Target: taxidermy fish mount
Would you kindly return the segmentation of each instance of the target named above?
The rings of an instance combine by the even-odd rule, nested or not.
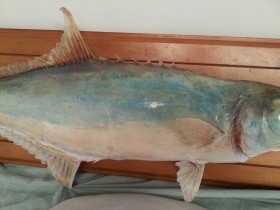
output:
[[[177,161],[178,170],[177,179],[180,184],[184,198],[188,202],[194,198],[199,188],[205,164],[210,162],[215,163],[224,163],[243,162],[254,156],[270,151],[278,151],[280,147],[280,89],[276,87],[255,82],[225,81],[194,74],[185,70],[168,68],[151,64],[126,63],[121,61],[111,61],[96,59],[82,37],[69,11],[62,7],[66,25],[61,40],[51,52],[24,63],[17,63],[0,68],[0,134],[29,152],[48,166],[57,181],[64,186],[71,188],[74,177],[81,161],[89,161],[93,162],[105,159],[121,160],[126,159],[164,161]]]

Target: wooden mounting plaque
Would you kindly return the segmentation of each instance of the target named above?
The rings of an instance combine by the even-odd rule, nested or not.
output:
[[[178,67],[209,76],[225,79],[256,81],[280,86],[280,40],[220,37],[190,36],[166,35],[136,34],[89,32],[81,32],[83,36],[96,56],[115,60],[117,56],[125,60],[132,60],[145,61],[149,59],[153,62],[164,61],[168,66],[174,63]],[[280,152],[270,152],[254,158],[243,164],[207,164],[203,178],[203,184],[215,186],[243,187],[280,188]],[[52,49],[59,40],[62,32],[58,31],[22,30],[0,29],[0,66],[22,61],[47,53]],[[105,160],[95,163],[82,163],[79,170],[83,172],[90,172],[156,179],[171,181],[176,181],[175,175],[177,170],[174,162],[167,162],[135,161],[131,160],[121,161]],[[0,139],[0,162],[45,167],[31,155],[19,147],[4,139]]]

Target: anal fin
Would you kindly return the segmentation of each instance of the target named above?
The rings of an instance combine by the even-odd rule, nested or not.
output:
[[[40,159],[43,164],[47,164],[48,169],[51,171],[55,179],[62,185],[68,188],[71,188],[76,173],[80,164],[79,160],[70,156],[63,152],[51,147],[44,145],[39,142],[35,140],[37,138],[22,133],[9,128],[4,127],[0,127],[0,135],[7,138],[8,140],[12,141],[17,145],[18,145],[27,151],[31,154],[35,156],[35,158]]]
[[[43,164],[47,164],[48,168],[52,173],[54,177],[61,185],[71,189],[72,188],[72,184],[76,173],[79,167],[80,163],[81,162],[65,154],[61,154],[55,153],[57,154],[44,150],[42,147],[41,149],[37,149],[35,156],[36,158],[40,159]]]
[[[201,163],[184,161],[182,162],[178,162],[175,164],[179,167],[179,171],[177,173],[177,181],[179,182],[183,195],[185,201],[187,202],[191,202],[194,198],[198,191],[202,178],[204,170],[204,163]]]

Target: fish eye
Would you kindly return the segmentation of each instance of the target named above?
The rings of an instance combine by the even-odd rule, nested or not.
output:
[[[276,98],[278,99],[273,99],[269,105],[267,106],[266,115],[267,120],[269,128],[270,128],[273,133],[280,137],[280,98]]]

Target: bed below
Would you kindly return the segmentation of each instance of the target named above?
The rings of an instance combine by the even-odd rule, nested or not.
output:
[[[178,184],[173,182],[160,181],[154,180],[135,178],[87,173],[77,174],[74,182],[74,186],[71,190],[58,185],[48,170],[43,168],[38,168],[26,166],[20,166],[9,164],[2,164],[0,167],[0,207],[4,210],[41,209],[39,210],[48,209],[65,200],[75,197],[90,195],[94,195],[114,193],[140,193],[160,196],[170,198],[177,200],[183,200],[182,194]],[[234,210],[245,210],[272,209],[278,210],[280,206],[280,192],[275,190],[241,189],[211,188],[202,186],[193,202],[198,205],[208,209],[219,210],[229,209]]]

